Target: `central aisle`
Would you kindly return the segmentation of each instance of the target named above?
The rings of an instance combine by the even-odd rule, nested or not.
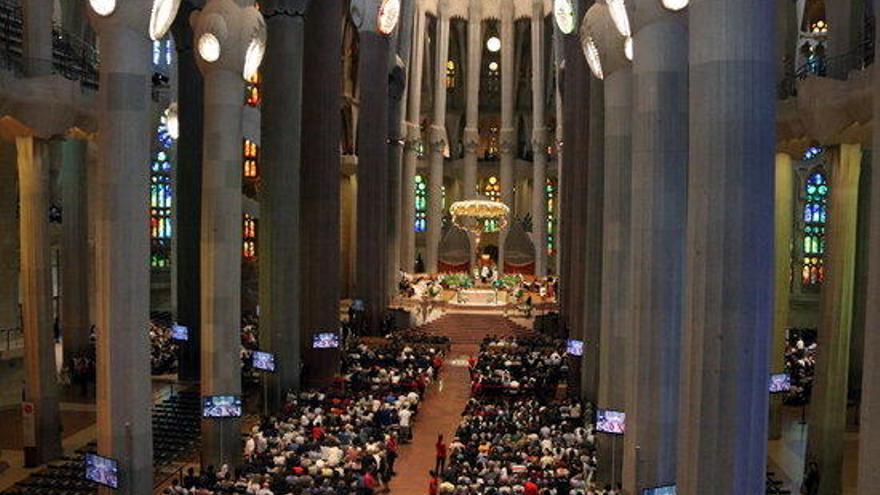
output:
[[[451,312],[421,329],[428,332],[448,336],[452,339],[452,347],[444,363],[440,381],[430,388],[413,427],[414,437],[412,443],[400,447],[400,456],[394,469],[398,474],[391,482],[390,495],[422,495],[428,492],[429,472],[435,465],[435,444],[438,434],[442,433],[447,444],[451,443],[460,420],[462,412],[470,396],[470,380],[467,364],[468,357],[476,357],[479,351],[479,344],[486,335],[503,336],[526,333],[525,329],[516,325],[496,312]]]

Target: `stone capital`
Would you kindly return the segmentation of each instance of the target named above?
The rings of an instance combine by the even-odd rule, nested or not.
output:
[[[202,11],[193,13],[190,20],[192,24],[198,65],[203,74],[216,70],[229,70],[243,75],[248,51],[257,43],[265,50],[266,40],[266,25],[262,14],[253,6],[244,6],[234,0],[209,0]],[[211,36],[219,43],[219,55],[216,60],[208,61],[203,56],[200,44]]]
[[[464,148],[466,153],[471,154],[476,154],[480,144],[480,138],[478,129],[470,127],[466,127],[463,132],[463,142]]]
[[[502,154],[508,154],[512,153],[515,149],[516,145],[516,138],[515,129],[511,128],[503,128],[500,130],[499,141],[499,149]]]
[[[532,145],[534,153],[546,153],[546,150],[550,143],[549,132],[545,129],[534,129],[532,135]]]
[[[429,144],[431,149],[435,151],[442,151],[445,147],[447,143],[446,131],[444,127],[433,125],[430,130]]]

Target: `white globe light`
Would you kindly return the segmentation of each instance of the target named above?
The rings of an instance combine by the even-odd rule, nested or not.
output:
[[[398,23],[400,11],[400,0],[386,0],[381,4],[378,20],[378,30],[385,35],[390,35],[394,30]]]
[[[624,44],[624,52],[626,57],[628,61],[633,61],[634,55],[634,43],[632,37],[626,37]]]
[[[669,10],[674,11],[679,11],[685,8],[689,5],[689,0],[661,0],[663,7]]]
[[[178,108],[177,103],[171,103],[164,113],[165,121],[169,135],[175,140],[179,138],[179,125]]]
[[[245,80],[251,80],[257,73],[265,53],[265,45],[262,40],[255,38],[251,40],[251,41],[246,52],[244,69],[243,74]]]
[[[631,29],[625,2],[625,0],[605,0],[609,9],[609,13],[618,31],[622,36],[627,37],[631,36]]]
[[[501,49],[501,40],[495,36],[491,36],[487,41],[486,46],[489,51],[493,53],[499,52]]]
[[[604,79],[604,74],[598,49],[595,44],[594,40],[589,36],[584,43],[584,51],[586,59],[591,70],[595,77],[601,80]]]
[[[94,12],[100,16],[105,17],[111,15],[115,11],[116,5],[116,0],[89,0],[90,5]]]
[[[571,0],[554,0],[554,17],[558,27],[563,34],[569,34],[574,31],[576,22],[574,9]]]
[[[499,67],[498,63],[493,61],[494,62],[490,62],[488,68],[489,66],[490,71],[494,71],[493,72],[497,71]]]
[[[181,0],[154,0],[152,9],[149,29],[149,33],[152,40],[157,41],[163,38],[171,26],[176,16]]]
[[[198,41],[198,51],[203,60],[210,63],[216,62],[220,57],[221,49],[220,42],[214,34],[210,33],[203,33]]]

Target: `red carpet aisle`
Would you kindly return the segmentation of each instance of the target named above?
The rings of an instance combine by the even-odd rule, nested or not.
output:
[[[425,402],[414,425],[414,438],[412,443],[401,447],[401,455],[394,468],[398,474],[391,483],[390,494],[395,495],[427,495],[428,473],[435,465],[435,452],[434,447],[438,433],[443,433],[447,444],[451,442],[465,405],[470,396],[470,381],[467,366],[468,357],[477,355],[480,341],[487,335],[506,335],[525,334],[526,330],[497,314],[451,313],[423,327],[426,332],[449,336],[452,340],[452,348],[446,359],[442,373],[442,383],[435,384],[429,391]]]

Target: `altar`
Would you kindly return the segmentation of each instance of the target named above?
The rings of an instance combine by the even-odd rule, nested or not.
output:
[[[473,288],[469,289],[460,289],[455,296],[450,302],[453,304],[467,306],[501,306],[506,304],[507,295],[506,291],[499,291],[492,289],[486,289]]]

